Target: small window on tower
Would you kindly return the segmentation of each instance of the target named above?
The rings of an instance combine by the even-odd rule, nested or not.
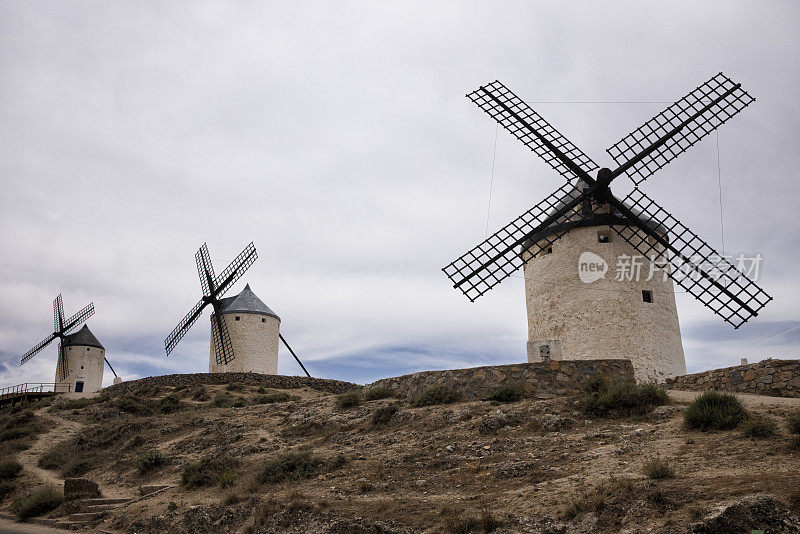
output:
[[[608,243],[611,241],[611,237],[610,232],[606,230],[601,230],[603,231],[598,231],[598,242],[601,243]]]
[[[87,347],[87,352],[91,350],[89,349],[91,348]]]
[[[266,322],[265,318],[263,318],[261,319],[262,323],[265,323]]]
[[[650,303],[654,302],[653,301],[653,295],[651,290],[642,290],[642,298],[643,302]]]
[[[240,316],[235,316],[235,321],[240,321]]]

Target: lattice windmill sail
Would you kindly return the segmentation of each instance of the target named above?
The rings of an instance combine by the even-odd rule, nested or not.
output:
[[[94,314],[94,306],[92,302],[67,319],[64,318],[63,299],[60,293],[53,302],[54,324],[54,332],[32,348],[21,357],[20,365],[24,364],[32,358],[52,342],[59,339],[57,367],[57,378],[61,381],[66,379],[69,368],[64,347],[64,343],[68,336],[72,332],[81,324]]]
[[[219,276],[215,274],[205,242],[195,255],[197,269],[203,292],[203,297],[177,325],[165,340],[165,349],[168,356],[178,343],[186,334],[202,313],[205,307],[210,304],[214,310],[212,318],[212,335],[214,352],[217,365],[229,364],[235,357],[230,334],[226,323],[222,318],[222,297],[241,277],[257,259],[257,252],[252,241],[231,263]]]
[[[665,267],[666,274],[715,313],[736,328],[757,314],[772,299],[769,295],[687,227],[637,188],[642,182],[749,105],[755,100],[737,84],[720,72],[609,148],[608,152],[617,165],[616,169],[601,168],[593,178],[589,173],[600,167],[503,84],[498,81],[482,86],[466,96],[566,179],[566,184],[472,249],[442,269],[456,287],[473,302],[525,265],[531,331],[536,326],[530,319],[532,308],[543,305],[531,293],[528,271],[531,262],[559,250],[567,234],[577,229],[605,225],[629,245],[629,249]],[[637,187],[621,201],[610,192],[609,184],[624,173]],[[682,276],[691,270],[693,277]],[[561,324],[554,332],[565,329]],[[676,314],[674,329],[678,331]]]

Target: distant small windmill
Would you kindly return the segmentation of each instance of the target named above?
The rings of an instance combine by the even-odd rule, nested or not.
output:
[[[58,357],[56,371],[56,383],[70,382],[70,390],[75,392],[75,386],[80,391],[90,392],[97,390],[101,387],[102,381],[103,363],[110,365],[105,357],[104,349],[85,324],[79,332],[72,333],[78,326],[94,314],[94,307],[92,302],[66,320],[64,316],[62,294],[59,294],[54,301],[54,332],[22,356],[20,365],[24,364],[53,341],[59,338]],[[80,348],[81,352],[72,356],[72,348]],[[84,390],[85,383],[92,385]],[[69,373],[73,366],[75,372]]]
[[[204,308],[210,304],[214,311],[211,317],[211,336],[214,360],[209,366],[212,372],[223,372],[228,370],[266,372],[273,374],[277,372],[277,359],[278,339],[283,342],[308,376],[308,372],[278,330],[280,319],[254,295],[248,286],[237,298],[223,298],[224,294],[237,282],[257,259],[257,252],[252,241],[220,275],[216,275],[205,242],[195,255],[197,269],[202,285],[203,297],[165,339],[165,349],[168,356],[201,315]],[[260,315],[259,323],[246,321],[245,327],[235,326],[236,337],[232,338],[227,316],[235,313],[234,321],[239,322],[242,316]],[[236,357],[234,350],[235,345],[246,351],[247,363],[241,362],[235,368],[231,365]],[[235,302],[244,302],[245,306],[230,306]],[[271,345],[274,350],[274,358],[270,357]],[[270,342],[274,332],[274,343]]]
[[[479,88],[466,96],[566,179],[568,183],[465,254],[442,269],[456,287],[473,302],[524,265],[529,313],[529,361],[549,358],[553,342],[566,360],[600,357],[605,347],[614,352],[643,352],[642,358],[655,360],[670,352],[676,365],[662,374],[677,374],[684,365],[672,284],[656,286],[663,298],[653,306],[653,292],[644,285],[630,284],[599,291],[599,286],[577,282],[578,255],[585,249],[607,257],[612,233],[623,239],[613,250],[618,253],[640,255],[666,267],[663,271],[683,288],[736,329],[759,312],[772,298],[703,240],[637,188],[645,180],[755,100],[737,84],[720,72],[606,150],[618,166],[614,170],[602,167],[594,178],[588,173],[600,167],[498,80]],[[621,201],[613,195],[608,185],[623,173],[635,183],[634,190]],[[656,325],[648,335],[652,338],[670,338],[668,347],[646,339],[646,325]],[[596,232],[594,240],[585,232]],[[694,275],[684,276],[688,269]]]

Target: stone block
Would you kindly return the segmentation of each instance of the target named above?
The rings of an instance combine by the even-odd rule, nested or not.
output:
[[[66,478],[64,484],[64,498],[66,501],[86,498],[100,497],[100,492],[98,484],[88,479],[76,478]]]

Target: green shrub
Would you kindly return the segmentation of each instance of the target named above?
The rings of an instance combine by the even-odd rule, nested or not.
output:
[[[321,459],[307,452],[291,452],[282,455],[267,462],[258,475],[257,481],[262,484],[267,483],[279,483],[288,480],[298,480],[310,478],[316,475],[318,470],[324,463]]]
[[[225,471],[224,471],[219,474],[219,481],[222,488],[229,488],[235,485],[235,483],[238,478],[238,473],[235,471],[230,469]]]
[[[735,428],[746,418],[746,412],[738,398],[733,395],[712,390],[705,392],[688,405],[684,412],[684,418],[688,428],[703,430],[715,429],[722,430]]]
[[[26,519],[32,517],[41,515],[57,508],[63,502],[63,496],[60,490],[54,486],[50,485],[37,489],[15,500],[12,505],[13,512],[21,519]]]
[[[175,412],[183,408],[183,404],[178,396],[171,394],[162,398],[159,402],[159,409],[162,413],[167,414]]]
[[[235,382],[228,383],[225,389],[228,391],[243,391],[244,389],[244,384]]]
[[[790,432],[794,434],[800,435],[800,411],[794,413],[787,417],[787,426]]]
[[[510,385],[502,385],[493,389],[483,400],[488,401],[504,403],[510,403],[515,402],[523,398],[523,393],[520,388]]]
[[[101,399],[98,397],[94,398],[84,398],[60,401],[51,406],[51,411],[79,410],[98,403]]]
[[[347,457],[342,454],[339,454],[330,461],[329,464],[330,469],[339,469],[349,463]]]
[[[55,446],[44,452],[39,458],[37,464],[39,468],[50,470],[60,470],[63,466],[67,464],[70,459],[70,456],[67,452],[66,448],[61,446]]]
[[[278,403],[301,400],[299,396],[291,395],[285,392],[275,392],[277,393],[265,394],[259,394],[253,398],[252,403],[256,405]]]
[[[359,391],[349,391],[338,395],[336,399],[336,407],[339,409],[348,409],[356,407],[360,405],[361,401],[361,395]]]
[[[234,399],[231,395],[227,394],[220,394],[215,396],[211,403],[213,407],[218,408],[226,407],[230,407],[233,405]]]
[[[767,438],[775,436],[777,433],[777,425],[772,419],[766,416],[758,415],[750,415],[740,424],[740,428],[745,436],[753,438]]]
[[[210,399],[210,396],[204,386],[198,386],[191,391],[191,398],[196,401],[204,402]]]
[[[237,462],[229,457],[219,458],[204,457],[200,461],[186,465],[183,470],[182,474],[181,483],[188,488],[194,488],[212,486],[223,482],[223,474],[233,470],[231,468],[236,466]],[[224,475],[228,479],[230,475]]]
[[[601,393],[605,392],[610,388],[606,379],[603,375],[593,375],[585,382],[583,386],[583,390],[587,393]]]
[[[94,469],[98,463],[97,457],[93,456],[87,456],[89,457],[80,458],[70,461],[62,468],[62,474],[66,477],[78,477]]]
[[[643,467],[643,472],[648,478],[655,479],[673,478],[675,475],[675,471],[669,461],[658,457],[647,460]]]
[[[151,406],[152,402],[133,395],[126,395],[116,400],[116,407],[123,412],[134,415],[138,415],[142,416],[146,415],[150,415],[154,413],[153,407]]]
[[[0,461],[0,480],[4,480],[16,478],[19,475],[23,468],[22,464],[14,460],[7,459]]]
[[[389,405],[380,407],[376,409],[372,416],[372,424],[376,426],[384,425],[391,421],[393,417],[398,411],[397,405],[391,404]]]
[[[169,459],[162,453],[155,449],[154,449],[141,453],[138,459],[138,468],[140,473],[143,474],[157,469],[167,464]]]
[[[445,532],[452,534],[492,533],[502,526],[502,522],[494,517],[487,510],[483,510],[480,516],[464,516],[464,514],[450,513],[445,520]]]
[[[450,404],[462,400],[462,394],[450,387],[441,385],[428,388],[421,394],[411,399],[412,406],[418,407],[434,405]]]
[[[0,502],[2,502],[5,498],[7,496],[15,490],[16,486],[15,482],[8,480],[2,480],[0,483]]]
[[[646,384],[642,385],[630,383],[624,383],[606,387],[594,383],[595,390],[588,393],[579,400],[579,406],[584,413],[599,416],[615,415],[624,416],[643,415],[650,412],[654,407],[667,404],[669,400],[667,393],[659,387],[653,384]]]
[[[377,387],[368,389],[364,393],[364,400],[369,401],[378,400],[388,398],[393,396],[393,393],[390,388],[386,387]]]

